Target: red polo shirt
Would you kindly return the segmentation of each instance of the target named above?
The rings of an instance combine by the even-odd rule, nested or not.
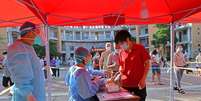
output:
[[[146,61],[150,59],[150,56],[146,49],[145,50],[144,46],[138,44],[134,44],[132,49],[131,52],[127,53],[123,51],[121,52],[120,53],[120,61],[122,68],[124,68],[123,74],[127,76],[127,79],[123,80],[122,81],[122,86],[125,87],[138,87],[138,84],[142,77],[143,77],[145,70],[145,65],[144,67],[145,61]]]

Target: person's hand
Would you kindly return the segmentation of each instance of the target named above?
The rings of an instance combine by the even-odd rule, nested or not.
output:
[[[110,77],[110,79],[107,79],[106,84],[113,83],[113,81]]]
[[[146,81],[143,79],[141,79],[138,85],[139,89],[141,89],[145,88],[146,84]]]
[[[111,70],[105,70],[104,73],[106,76],[107,77],[111,77],[113,73]]]
[[[100,79],[100,77],[96,76],[94,78],[93,76],[93,81],[99,81]]]

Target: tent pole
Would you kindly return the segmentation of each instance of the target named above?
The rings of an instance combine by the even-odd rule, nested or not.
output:
[[[45,51],[46,55],[46,60],[48,68],[47,73],[47,83],[46,81],[47,87],[47,101],[51,101],[51,81],[52,81],[51,77],[51,73],[50,70],[51,72],[50,63],[50,56],[49,47],[49,43],[48,28],[49,28],[48,25],[44,25],[44,31],[46,35],[47,41],[46,39],[45,48],[46,53]]]
[[[171,23],[170,26],[170,37],[171,43],[170,48],[171,46],[170,54],[171,52],[170,56],[171,54],[170,59],[170,100],[168,101],[174,101],[174,93],[173,89],[174,81],[174,70],[173,65],[174,67],[173,61],[174,57],[173,59],[174,55],[174,41],[175,37],[174,30],[173,26],[174,28],[174,23]]]

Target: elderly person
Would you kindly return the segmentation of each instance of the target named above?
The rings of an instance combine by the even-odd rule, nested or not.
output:
[[[113,53],[112,52],[111,48],[112,50],[112,44],[110,43],[106,43],[105,46],[105,50],[106,51],[102,52],[99,62],[100,69],[106,70],[107,68],[107,62],[109,58],[109,56],[108,58],[109,54]]]
[[[37,56],[32,46],[34,42],[35,38],[39,32],[39,30],[37,29],[35,24],[30,22],[25,22],[20,28],[20,32],[21,38],[15,41],[12,45],[8,47],[8,57],[7,55],[8,63],[8,69],[11,74],[11,79],[12,79],[14,83],[13,92],[12,101],[30,101],[27,99],[32,99],[32,101],[44,101],[46,100],[45,95],[45,82],[44,73],[42,69],[42,64],[41,66],[40,60]]]
[[[89,51],[86,49],[82,47],[80,47],[76,49],[75,54],[76,65],[75,65],[71,67],[70,68],[66,76],[66,83],[68,87],[69,85],[69,97],[68,101],[98,101],[98,99],[96,95],[97,91],[99,90],[100,86],[105,84],[105,80],[103,80],[96,78],[92,80],[92,77],[90,73],[87,69],[87,65],[88,65],[92,58],[92,57]]]
[[[109,53],[107,64],[107,69],[112,70],[112,71],[114,74],[118,72],[119,72],[120,60],[120,54],[119,56],[120,51],[120,47],[116,44],[115,43],[113,44],[114,48],[114,53],[113,51],[110,55]]]

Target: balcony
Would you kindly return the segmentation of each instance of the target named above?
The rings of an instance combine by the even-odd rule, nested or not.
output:
[[[57,37],[57,34],[54,32],[50,32],[49,37],[49,39],[55,40],[59,39]]]
[[[19,27],[12,27],[7,29],[9,30],[7,31],[14,32],[19,32]]]
[[[192,24],[190,23],[188,24],[184,24],[176,25],[175,31],[176,29],[176,31],[181,30],[187,29],[192,27]]]
[[[103,32],[89,32],[91,33],[87,32],[80,32],[82,33],[74,32],[74,33],[72,32],[70,33],[62,34],[62,41],[67,41],[80,42],[78,41],[83,42],[93,42],[108,41],[112,41],[113,37],[110,32],[109,34],[108,32],[104,34]]]

